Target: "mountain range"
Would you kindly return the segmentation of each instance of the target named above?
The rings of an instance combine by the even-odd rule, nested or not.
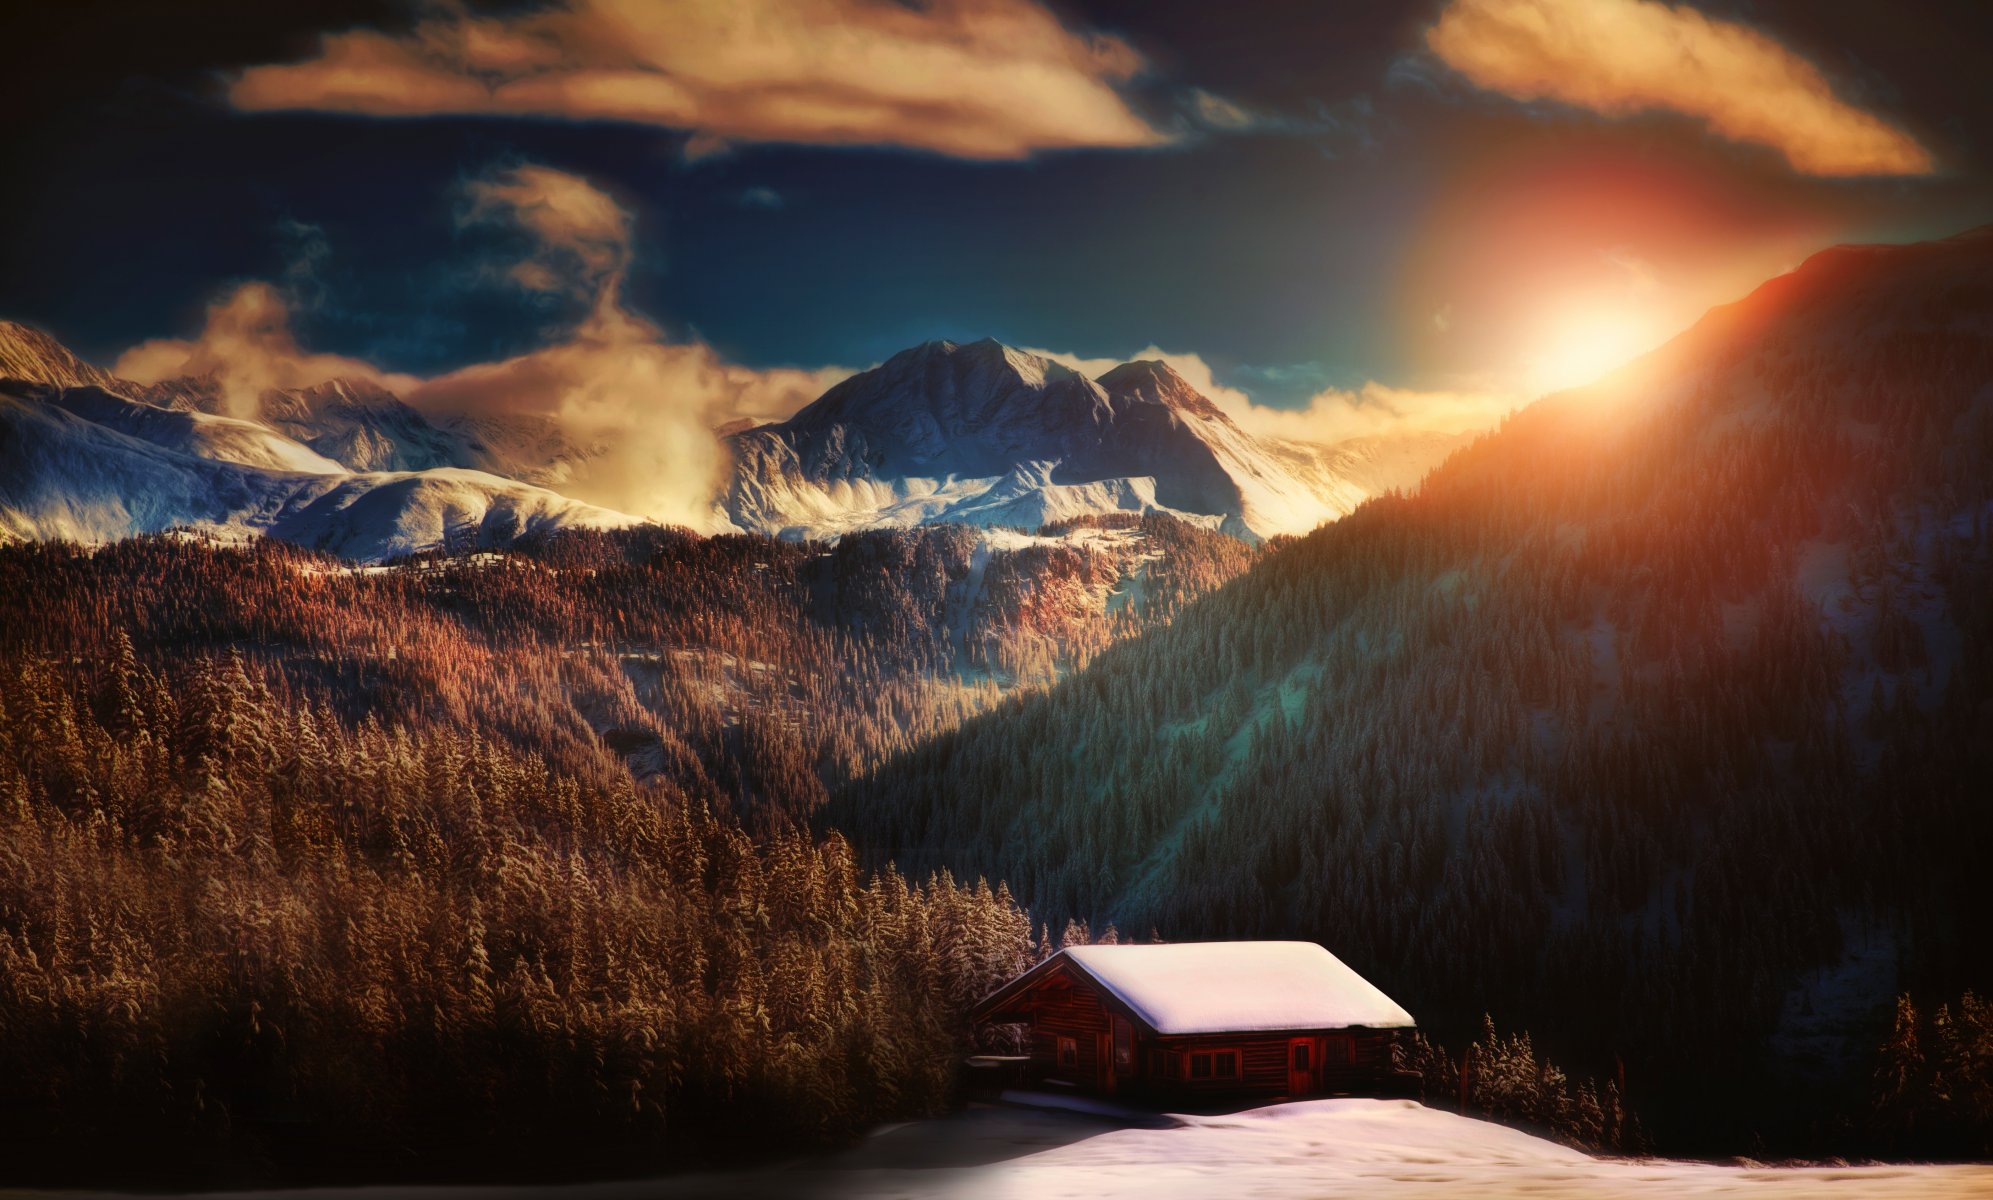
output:
[[[1254,541],[1338,518],[1372,495],[1409,486],[1462,439],[1428,432],[1321,445],[1252,436],[1163,362],[1129,362],[1095,379],[1038,356],[989,342],[926,342],[845,381],[783,423],[718,430],[729,463],[713,526],[801,538],[945,522],[1026,529],[1094,514],[1158,512]],[[181,528],[228,536],[270,536],[365,560],[457,545],[502,546],[527,533],[632,525],[642,518],[576,499],[603,444],[577,445],[554,417],[512,413],[430,415],[371,380],[333,379],[308,387],[264,391],[253,419],[231,412],[222,379],[210,374],[139,385],[84,362],[44,332],[0,321],[1,537],[95,541]]]

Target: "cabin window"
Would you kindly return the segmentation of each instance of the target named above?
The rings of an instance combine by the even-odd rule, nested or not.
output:
[[[1194,1079],[1207,1079],[1211,1077],[1211,1054],[1203,1052],[1189,1054],[1189,1078]]]
[[[1175,1078],[1178,1074],[1178,1056],[1165,1050],[1154,1049],[1150,1050],[1150,1073],[1152,1077],[1160,1079]]]
[[[1060,1036],[1057,1040],[1057,1064],[1062,1069],[1077,1069],[1077,1044],[1074,1038]]]
[[[1311,1043],[1304,1041],[1300,1041],[1293,1044],[1293,1057],[1292,1066],[1295,1071],[1307,1071],[1311,1069]]]
[[[1193,1052],[1188,1055],[1189,1064],[1188,1075],[1192,1080],[1235,1080],[1239,1078],[1240,1053],[1234,1049],[1208,1052]]]

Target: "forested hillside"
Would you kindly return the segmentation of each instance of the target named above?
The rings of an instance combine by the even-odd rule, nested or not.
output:
[[[708,538],[654,527],[607,533],[570,532],[501,553],[438,555],[387,568],[364,568],[268,541],[229,548],[181,538],[138,539],[93,549],[60,544],[0,547],[0,659],[70,664],[99,662],[127,635],[144,661],[178,664],[233,649],[268,668],[285,707],[325,706],[345,720],[473,733],[507,742],[569,773],[599,772],[622,759],[640,779],[662,779],[761,828],[782,827],[821,802],[825,787],[994,703],[1009,690],[1045,684],[1245,568],[1257,552],[1236,540],[1162,517],[1090,519],[1045,538],[953,526],[849,535],[833,546],[742,536]]]
[[[1487,1011],[1589,1072],[1624,1064],[1628,1093],[1666,1148],[1799,1145],[1866,1101],[1868,1058],[1898,988],[1942,1000],[1993,983],[1993,932],[1980,920],[1993,827],[1993,506],[1993,232],[1933,244],[1827,251],[1602,384],[1544,399],[1452,459],[1415,496],[1382,498],[1270,556],[1151,636],[1117,647],[1051,693],[1012,700],[848,786],[821,816],[879,862],[1003,878],[1041,920],[1079,916],[1168,937],[1294,936],[1321,940],[1449,1040],[1462,1041]]]
[[[147,667],[121,633],[83,664],[11,660],[0,672],[0,1157],[8,1183],[191,1185],[254,1181],[595,1174],[825,1144],[882,1120],[933,1111],[949,1100],[965,1006],[1028,962],[1030,922],[1002,890],[861,871],[842,841],[781,834],[758,841],[676,789],[553,767],[539,757],[435,724],[368,718],[356,725],[284,695],[281,677],[248,667],[236,652],[182,670]]]
[[[916,739],[1080,664],[1246,567],[1256,550],[1163,516],[1078,523],[1047,537],[950,527],[850,536],[831,546],[644,529],[529,540],[510,550],[365,567],[264,539],[235,547],[181,537],[0,547],[0,1158],[7,1181],[199,1183],[366,1178],[607,1172],[795,1150],[949,1103],[969,1004],[1031,961],[1033,924],[999,884],[861,870],[840,837],[811,837],[799,821],[835,785]]]

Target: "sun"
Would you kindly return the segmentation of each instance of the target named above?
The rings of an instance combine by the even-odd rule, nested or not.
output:
[[[1546,322],[1537,352],[1529,357],[1525,372],[1529,390],[1537,395],[1587,384],[1660,344],[1664,334],[1646,314],[1602,306],[1569,305]]]

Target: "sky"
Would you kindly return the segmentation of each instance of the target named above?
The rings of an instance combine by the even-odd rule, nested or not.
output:
[[[1165,354],[1230,408],[1282,433],[1361,433],[1382,416],[1481,412],[1603,371],[1830,243],[1939,237],[1993,220],[1993,90],[1984,83],[1993,5],[1839,0],[1468,0],[1181,3],[1159,0],[582,0],[555,5],[231,0],[176,5],[84,2],[9,5],[0,20],[0,95],[15,167],[0,195],[0,315],[43,327],[88,357],[138,378],[233,362],[245,391],[339,368],[372,373],[433,406],[526,408],[620,419],[634,402],[686,422],[785,414],[836,378],[925,339],[991,337],[1086,364]]]

